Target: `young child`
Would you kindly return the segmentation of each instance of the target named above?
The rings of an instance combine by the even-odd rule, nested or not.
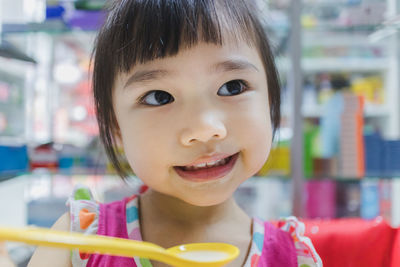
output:
[[[225,242],[237,246],[241,252],[239,257],[227,266],[323,266],[320,259],[308,238],[303,237],[304,225],[292,217],[280,223],[279,228],[255,218],[250,218],[238,207],[232,196],[239,185],[258,171],[268,158],[274,132],[280,122],[280,89],[273,58],[253,0],[118,0],[111,7],[109,15],[96,40],[94,58],[94,94],[101,137],[109,157],[122,178],[126,178],[116,147],[120,144],[133,171],[146,185],[141,194],[108,204],[96,204],[87,188],[77,188],[69,201],[70,212],[58,220],[53,228],[153,242],[165,248],[185,243],[204,242]],[[154,266],[166,266],[161,263],[141,258],[128,258],[94,254],[89,255],[75,251],[69,252],[39,248],[32,258],[30,266]]]

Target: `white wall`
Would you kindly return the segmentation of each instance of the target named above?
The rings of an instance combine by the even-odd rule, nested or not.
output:
[[[5,23],[16,23],[37,22],[41,22],[45,19],[45,14],[46,0],[0,0],[0,22]]]

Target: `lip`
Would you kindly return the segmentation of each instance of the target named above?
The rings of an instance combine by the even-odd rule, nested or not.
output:
[[[179,176],[184,179],[195,182],[201,182],[215,180],[219,179],[227,175],[234,167],[238,157],[239,153],[232,155],[226,154],[219,154],[212,157],[204,157],[199,159],[187,166],[210,162],[228,157],[232,157],[226,165],[219,166],[203,169],[188,171],[183,170],[180,166],[175,166],[174,169]],[[222,157],[221,155],[226,155]]]
[[[193,162],[184,166],[192,166],[200,164],[212,162],[220,160],[234,155],[230,154],[222,153],[217,153],[219,154],[214,154],[210,156],[204,156],[197,159]]]

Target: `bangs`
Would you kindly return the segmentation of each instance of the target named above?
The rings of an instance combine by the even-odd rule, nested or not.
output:
[[[176,55],[180,50],[189,48],[201,42],[222,45],[227,41],[234,42],[244,41],[250,45],[256,43],[252,18],[254,11],[250,11],[248,1],[238,0],[223,0],[219,1],[199,0],[176,0],[172,1],[152,0],[135,1],[127,0],[115,1],[110,8],[110,12],[103,29],[108,36],[102,39],[107,43],[107,49],[102,52],[109,54],[104,56],[113,59],[112,65],[117,67],[116,72],[127,72],[135,65],[156,59]]]

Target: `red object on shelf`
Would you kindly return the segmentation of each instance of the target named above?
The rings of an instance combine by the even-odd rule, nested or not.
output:
[[[54,148],[52,143],[46,143],[48,144],[43,144],[34,148],[32,152],[30,154],[30,169],[33,170],[39,168],[44,168],[48,169],[52,171],[56,171],[58,168],[58,158],[57,153]]]
[[[361,266],[376,267],[400,267],[400,229],[392,228],[381,216],[373,220],[367,220],[356,218],[348,218],[328,220],[312,220],[302,219],[306,226],[305,236],[309,237],[322,260],[324,267],[344,266],[355,267]]]

